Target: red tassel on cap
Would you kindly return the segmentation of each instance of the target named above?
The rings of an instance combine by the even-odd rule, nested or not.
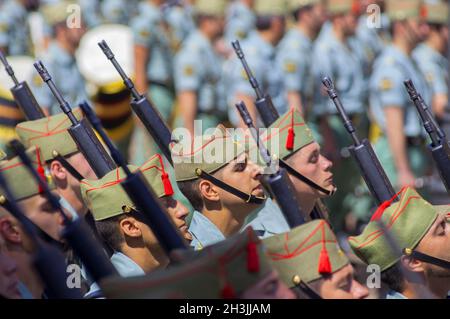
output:
[[[326,248],[325,227],[325,222],[323,222],[322,225],[322,250],[321,250],[319,258],[318,271],[320,274],[331,274],[332,270],[331,264],[327,249]]]
[[[371,221],[375,221],[380,220],[384,212],[392,203],[398,196],[398,195],[404,191],[405,187],[402,188],[402,189],[389,200],[384,202],[380,205],[372,216],[370,220]]]
[[[40,153],[39,148],[36,147],[37,165],[38,163],[37,171],[43,183],[44,182],[45,184],[46,180],[45,172],[44,168],[41,163],[40,157]],[[44,190],[39,182],[38,187],[38,191],[40,194],[44,192]]]
[[[226,283],[222,289],[221,292],[221,297],[224,299],[236,299],[236,295],[234,290],[230,284],[228,283]]]
[[[166,196],[170,196],[174,194],[174,193],[168,174],[165,172],[163,172],[161,176],[162,182],[163,182],[164,190]]]
[[[247,245],[247,268],[248,272],[254,273],[259,272],[259,258],[257,250],[257,244],[253,242],[249,242]]]
[[[289,150],[293,150],[294,146],[294,140],[295,136],[294,129],[294,110],[292,110],[291,126],[288,130],[288,133],[286,141],[286,149]]]

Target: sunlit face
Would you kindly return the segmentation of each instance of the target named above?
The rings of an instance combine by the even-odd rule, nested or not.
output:
[[[427,233],[422,239],[415,250],[425,254],[445,260],[450,261],[450,226],[444,215],[440,215],[435,221]],[[425,272],[429,277],[450,279],[450,270],[428,263],[424,263]]]
[[[281,281],[277,272],[273,270],[267,274],[264,278],[252,286],[248,288],[241,294],[240,299],[296,299],[295,294]]]
[[[6,250],[6,245],[4,240],[2,236],[0,236],[0,296],[10,299],[20,299],[21,297],[18,286],[19,284],[19,280],[17,274],[17,265],[15,261],[9,256]]]
[[[317,291],[323,299],[362,299],[367,297],[369,293],[367,288],[362,285],[355,280],[353,276],[354,272],[353,267],[349,264],[325,278],[324,277],[318,280],[311,283],[312,286],[317,287]]]
[[[51,205],[47,198],[42,195],[35,195],[25,199],[21,200],[18,202],[24,213],[34,224],[51,237],[56,240],[61,241],[61,233],[63,229],[63,219],[61,215],[58,211],[54,210]]]
[[[334,189],[333,177],[333,173],[331,172],[332,162],[330,161],[320,153],[320,147],[318,143],[314,142],[307,145],[302,148],[289,157],[286,161],[291,167],[320,186],[330,191]],[[309,186],[292,175],[289,175],[297,194],[301,199],[305,196],[318,198],[327,196],[326,195]]]
[[[175,225],[179,230],[184,238],[188,241],[192,241],[192,235],[188,231],[188,226],[186,222],[186,218],[189,214],[189,210],[179,201],[170,196],[167,196],[160,199],[163,206],[167,211],[171,217]]]
[[[234,160],[230,162],[218,172],[218,178],[227,184],[238,189],[243,192],[249,194],[259,197],[264,197],[264,190],[260,180],[262,171],[261,167],[251,161],[247,153],[243,153]],[[236,208],[241,209],[244,203],[242,199],[218,187],[217,188],[220,198],[223,204],[231,209]],[[249,212],[257,207],[257,204],[248,203],[247,205],[252,209]]]

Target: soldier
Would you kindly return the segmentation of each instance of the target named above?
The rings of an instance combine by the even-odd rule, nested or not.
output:
[[[194,15],[193,0],[176,0],[174,1],[167,1],[165,6],[163,10],[164,18],[167,23],[169,27],[170,36],[171,42],[171,48],[173,52],[178,52],[182,44],[185,40],[195,29]]]
[[[364,231],[358,236],[349,238],[349,242],[355,254],[367,264],[378,265],[381,272],[381,279],[391,289],[387,296],[388,299],[422,298],[446,298],[447,294],[450,289],[450,259],[449,248],[450,244],[449,225],[446,219],[447,215],[450,211],[450,206],[433,206],[422,198],[416,191],[409,187],[403,188],[399,195],[399,202],[387,201],[377,209]],[[387,229],[393,233],[403,254],[392,251],[384,237],[384,230],[380,229],[378,220],[382,221]],[[443,264],[436,263],[436,259]]]
[[[226,16],[225,35],[225,39],[230,43],[235,40],[243,40],[247,38],[250,33],[254,31],[256,22],[256,18],[255,14],[253,10],[254,0],[236,0],[229,5]]]
[[[295,22],[294,26],[291,30],[287,32],[278,46],[276,59],[277,67],[283,70],[284,81],[287,92],[287,97],[289,106],[298,110],[303,114],[305,109],[311,105],[313,93],[314,81],[311,68],[313,43],[326,19],[324,5],[322,0],[290,0],[289,10],[294,18]]]
[[[0,17],[0,50],[9,55],[33,55],[33,49],[31,46],[30,29],[28,23],[28,13],[33,10],[36,10],[39,4],[39,1],[22,0],[8,0],[1,4]]]
[[[73,2],[65,0],[52,4],[48,4],[42,8],[43,14],[46,21],[53,29],[54,39],[49,45],[47,54],[42,59],[45,65],[61,93],[70,105],[76,105],[84,100],[87,100],[87,94],[85,88],[85,83],[77,67],[74,54],[85,31],[84,23],[80,20],[78,25],[70,25],[67,20],[71,13],[67,9]],[[59,105],[51,92],[37,73],[29,83],[35,96],[37,101],[47,114],[53,115],[61,112]]]
[[[224,12],[227,1],[223,0],[214,1],[204,0],[198,0],[195,4],[197,27],[195,31],[190,34],[175,57],[174,74],[179,116],[175,126],[187,128],[192,136],[194,136],[194,119],[201,120],[203,128],[212,128],[218,125],[224,117],[225,106],[220,104],[225,100],[222,84],[222,59],[214,50],[214,43],[222,36],[224,28]]]
[[[438,119],[442,118],[446,112],[448,101],[448,62],[446,55],[448,44],[448,3],[442,2],[425,4],[426,20],[430,30],[428,35],[424,42],[417,46],[412,53],[413,58],[425,77],[427,83],[431,89],[432,99],[432,108],[435,114]]]
[[[305,214],[310,215],[314,207],[317,203],[319,199],[329,197],[334,191],[335,187],[333,183],[332,163],[320,153],[320,146],[314,139],[311,131],[306,124],[301,116],[299,111],[292,109],[282,116],[268,128],[266,132],[261,135],[261,140],[264,141],[271,155],[276,155],[279,160],[283,161],[292,168],[293,172],[288,172],[296,193],[300,207]],[[254,214],[254,219],[250,218],[249,223],[255,231],[261,238],[265,238],[275,234],[283,233],[289,231],[287,223],[279,210],[267,209],[268,205]],[[296,176],[299,174],[313,182],[314,186],[307,184]],[[288,139],[290,129],[293,129],[293,144],[289,145]]]
[[[354,271],[346,255],[340,248],[334,234],[325,220],[314,220],[291,230],[290,232],[273,236],[263,241],[267,248],[267,255],[274,268],[279,272],[281,280],[289,287],[297,293],[301,292],[299,285],[303,282],[309,285],[313,291],[324,299],[361,299],[368,296],[368,290],[354,279]]]
[[[425,80],[411,57],[412,51],[423,38],[422,25],[420,14],[420,0],[412,1],[387,1],[387,13],[392,22],[392,44],[386,47],[374,63],[374,71],[370,79],[370,100],[371,114],[376,125],[371,131],[371,141],[382,165],[394,186],[414,185],[415,177],[423,176],[426,168],[426,153],[423,149],[422,127],[416,110],[410,100],[403,83],[405,79],[411,79],[427,104],[431,106],[429,92]]]
[[[2,236],[0,234],[0,298],[15,299],[20,299],[21,297],[19,289],[19,281],[17,273],[17,265],[15,261],[9,255],[6,248],[6,244]]]
[[[135,0],[130,0],[126,1],[122,0],[106,0],[99,3],[99,11],[103,19],[103,23],[112,24],[118,24],[129,25],[131,20],[138,15],[139,9],[139,1]]]
[[[112,171],[99,180],[83,180],[81,184],[83,197],[93,215],[98,232],[108,246],[114,251],[111,261],[121,275],[125,277],[143,275],[159,268],[165,268],[168,263],[168,259],[150,228],[146,223],[146,218],[136,208],[134,204],[119,184],[125,178],[125,174],[120,168]],[[187,240],[192,240],[185,221],[188,211],[182,204],[172,198],[173,192],[171,185],[163,166],[161,156],[158,154],[150,158],[142,167],[128,166],[133,171],[140,169],[147,181],[161,201],[162,206],[166,208],[174,223]]]
[[[181,191],[191,203],[195,210],[190,225],[189,230],[193,237],[191,244],[196,250],[223,240],[239,231],[252,211],[261,208],[266,198],[260,180],[261,168],[250,160],[248,155],[245,151],[246,145],[243,141],[237,140],[220,126],[215,129],[212,135],[205,135],[194,139],[194,148],[192,152],[190,143],[174,144],[172,151],[176,178]]]
[[[80,179],[85,178],[94,179],[96,176],[83,154],[79,150],[76,144],[67,130],[71,125],[70,121],[64,113],[62,113],[42,119],[31,121],[23,122],[16,126],[16,131],[20,139],[26,147],[37,146],[40,150],[42,155],[41,159],[46,165],[47,170],[53,181],[60,198],[60,203],[67,211],[71,213],[73,218],[81,217],[86,215],[88,210],[82,199],[80,188]],[[78,119],[82,119],[81,111],[78,107],[73,112]]]
[[[276,46],[284,34],[285,30],[285,19],[286,7],[284,1],[255,0],[254,9],[257,16],[256,25],[256,32],[253,32],[242,44],[243,51],[247,58],[249,65],[261,87],[262,91],[267,93],[272,97],[274,105],[280,113],[284,113],[287,109],[286,93],[283,86],[283,80],[281,71],[275,64]],[[239,60],[235,57],[228,67],[227,84],[230,90],[228,102],[229,106],[229,119],[233,125],[244,127],[244,126],[234,106],[235,102],[241,100],[245,102],[254,121],[257,117],[256,109],[253,103],[254,99],[254,93],[253,89],[249,83],[247,76]]]
[[[107,280],[104,284],[105,295],[109,298],[130,298],[165,299],[169,298],[176,299],[236,299],[294,299],[294,295],[280,280],[278,275],[273,269],[264,253],[264,247],[250,228],[241,234],[236,235],[223,242],[210,246],[199,252],[187,254],[181,262],[166,270],[153,273],[145,277],[126,279]]]

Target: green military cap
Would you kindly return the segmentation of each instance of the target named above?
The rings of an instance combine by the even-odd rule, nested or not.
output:
[[[235,235],[222,242],[207,247],[200,251],[180,251],[180,262],[169,269],[154,272],[144,277],[113,279],[102,282],[102,290],[107,298],[184,298],[195,299],[200,298],[204,299],[235,298],[244,291],[258,282],[273,270],[264,252],[263,244],[251,228],[247,228],[241,233]]]
[[[426,2],[424,5],[423,10],[427,23],[446,24],[448,23],[448,11],[449,7],[447,2]]]
[[[41,189],[27,168],[22,162],[18,156],[14,157],[14,158],[0,162],[0,173],[2,174],[11,190],[12,193],[16,200],[22,200],[41,193]],[[53,190],[54,186],[51,182],[51,178],[45,174],[44,165],[41,154],[40,149],[34,146],[27,149],[26,153],[30,159],[34,167],[37,171],[49,184],[49,188]]]
[[[199,14],[213,16],[224,16],[227,5],[228,4],[226,0],[217,0],[213,1],[209,0],[196,0],[195,3],[195,10],[196,14]]]
[[[382,204],[377,210],[364,230],[359,236],[349,237],[349,242],[352,249],[358,257],[368,264],[378,264],[382,272],[394,265],[401,258],[396,253],[392,251],[388,243],[385,238],[384,233],[377,222],[380,218],[387,229],[393,233],[401,249],[414,249],[426,234],[438,216],[438,215],[450,212],[450,206],[433,206],[425,200],[412,188],[403,188],[399,195],[400,199],[398,202],[392,203],[388,201]]]
[[[277,235],[264,239],[263,242],[267,249],[267,255],[270,259],[273,266],[278,272],[283,282],[290,287],[294,287],[302,281],[308,283],[320,278],[324,275],[329,275],[339,270],[349,263],[348,258],[339,246],[336,237],[325,220],[314,220],[297,227],[286,233]]]
[[[323,0],[291,0],[288,2],[288,6],[290,11],[294,11],[301,8],[308,6],[310,6],[322,3],[325,1]]]
[[[287,0],[255,0],[254,5],[254,10],[257,16],[282,16],[286,15],[288,9],[287,4]]]
[[[72,5],[77,5],[77,1],[63,0],[59,0],[55,2],[46,4],[42,6],[41,11],[45,21],[51,26],[61,22],[64,22],[70,15],[74,13]]]
[[[67,116],[63,113],[59,113],[59,114],[36,120],[23,122],[16,126],[16,133],[23,144],[27,147],[34,145],[38,146],[40,148],[44,161],[50,161],[58,155],[67,156],[79,151],[78,147],[67,130],[71,126],[71,122]],[[76,108],[72,110],[76,118],[80,120],[82,117],[82,113],[80,108]]]
[[[131,208],[135,208],[135,205],[125,192],[120,184],[127,176],[121,168],[117,168],[107,174],[102,178],[98,180],[83,180],[81,183],[81,191],[84,201],[90,209],[96,221],[100,221],[109,218],[122,214],[131,212]],[[155,193],[159,197],[169,196],[173,195],[173,190],[167,173],[164,169],[162,158],[158,153],[152,157],[140,167],[130,165],[128,166],[131,171],[135,171],[140,170]]]
[[[421,8],[422,0],[386,0],[386,12],[391,21],[395,21],[404,20],[410,18],[419,18],[421,15]]]
[[[296,110],[291,109],[291,110],[285,113],[271,125],[265,133],[261,135],[261,138],[265,143],[270,153],[276,155],[281,159],[285,159],[303,147],[315,141],[313,137],[312,132],[307,125],[300,113]]]
[[[358,0],[327,0],[327,4],[326,6],[328,13],[333,15],[350,13],[351,12],[357,14],[360,12],[360,8]]]
[[[172,157],[174,164],[175,175],[178,182],[197,179],[199,176],[199,170],[207,173],[212,174],[235,159],[247,149],[247,144],[236,134],[229,133],[224,127],[219,125],[210,136],[206,134],[195,137],[192,150],[190,141],[180,141],[171,145]]]

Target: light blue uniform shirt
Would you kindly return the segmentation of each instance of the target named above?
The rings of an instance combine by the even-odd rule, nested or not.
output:
[[[72,220],[73,221],[77,220],[79,217],[76,211],[66,199],[60,195],[59,196],[59,203],[63,209],[69,213],[71,214]]]
[[[226,239],[222,232],[218,229],[216,225],[212,223],[209,219],[199,212],[195,210],[189,227],[189,231],[192,235],[193,239],[190,244],[190,246],[197,250],[203,249],[204,247],[212,245]]]
[[[246,224],[243,229],[251,226],[259,238],[263,239],[274,235],[284,233],[290,231],[290,228],[286,220],[279,207],[275,202],[268,198],[265,203],[262,209],[256,211],[250,215]]]
[[[407,298],[402,294],[396,291],[392,290],[390,290],[386,296],[386,299],[409,299]]]
[[[276,61],[277,68],[282,70],[284,77],[284,84],[287,92],[296,92],[301,94],[303,105],[312,98],[314,85],[314,80],[311,68],[312,64],[312,52],[313,44],[310,38],[309,38],[297,28],[293,28],[286,34],[278,46],[277,50]]]
[[[321,94],[322,80],[323,76],[328,76],[333,80],[335,87],[348,114],[352,114],[365,112],[364,103],[366,99],[367,90],[365,89],[364,68],[360,49],[355,39],[348,39],[346,44],[339,41],[334,34],[333,29],[329,26],[321,32],[314,44],[313,53],[313,71],[316,87],[314,97],[314,106],[312,112],[317,115],[330,114],[338,114],[334,105],[327,95]]]
[[[376,60],[374,64],[374,71],[370,79],[370,107],[375,120],[384,131],[386,123],[383,110],[384,107],[393,105],[404,109],[404,132],[407,137],[416,137],[422,134],[422,126],[416,109],[410,99],[403,82],[407,79],[411,79],[414,83],[417,90],[422,96],[427,104],[430,105],[430,93],[423,76],[413,60],[394,46],[390,45],[384,49],[382,53]]]
[[[8,49],[8,55],[29,55],[32,53],[31,47],[29,27],[27,19],[28,13],[24,6],[17,0],[9,0],[0,5],[0,47],[4,47]]]
[[[161,9],[148,2],[142,2],[139,7],[140,14],[131,20],[131,27],[133,31],[134,39],[134,43],[146,47],[149,51],[149,59],[147,63],[147,79],[150,81],[154,81],[168,85],[172,84],[172,55],[168,35],[163,28],[163,18]]]
[[[57,87],[62,95],[71,106],[76,107],[81,102],[88,99],[85,87],[85,82],[78,69],[75,58],[66,51],[55,42],[51,43],[45,56],[42,60]],[[57,101],[51,92],[46,83],[44,83],[38,74],[34,73],[33,78],[28,82],[33,92],[38,103],[42,107],[48,107],[51,115],[57,114],[62,112]]]
[[[88,28],[92,28],[97,26],[101,24],[103,22],[102,19],[100,9],[100,1],[98,0],[78,0],[78,4],[80,5],[83,22],[85,23]],[[104,2],[103,0],[102,3]]]
[[[178,5],[168,6],[164,11],[164,18],[170,27],[172,33],[173,41],[177,43],[182,43],[195,29],[194,15],[192,6],[187,4],[183,4],[182,6]]]
[[[103,18],[104,23],[108,23],[121,24],[128,25],[130,21],[133,17],[137,15],[138,7],[138,1],[134,0],[102,0],[100,6],[100,11]]]
[[[284,86],[282,70],[275,64],[276,49],[273,45],[267,42],[260,36],[258,32],[254,31],[249,35],[247,39],[241,42],[241,46],[253,75],[255,76],[263,93],[269,94],[272,98],[275,107],[281,115],[288,110],[287,99],[287,93]],[[254,90],[249,82],[246,74],[239,59],[234,56],[229,62],[227,67],[226,80],[227,86],[230,90],[228,94],[229,116],[230,121],[236,125],[239,120],[239,116],[234,105],[236,102],[235,98],[237,94],[241,94],[256,97]]]
[[[174,73],[176,92],[187,91],[195,91],[197,94],[197,102],[198,112],[204,112],[212,114],[218,111],[221,112],[225,111],[225,101],[222,78],[222,59],[214,50],[210,41],[198,30],[191,33],[184,43],[182,47],[175,57],[175,62]]]
[[[372,26],[368,20],[374,18],[371,16],[363,15],[359,18],[358,22],[358,26],[356,32],[356,38],[362,43],[364,50],[365,54],[370,62],[372,63],[377,56],[381,53],[390,37],[389,32],[390,23],[389,19],[386,14],[382,13],[380,19],[380,28],[370,27]]]
[[[413,51],[412,56],[419,68],[422,72],[424,76],[426,81],[430,88],[433,94],[448,94],[448,62],[446,57],[426,44],[422,43]]]
[[[233,1],[229,6],[226,14],[225,37],[228,45],[231,41],[238,40],[242,40],[246,38],[251,31],[255,30],[256,16],[254,12],[250,8],[240,1]]]

